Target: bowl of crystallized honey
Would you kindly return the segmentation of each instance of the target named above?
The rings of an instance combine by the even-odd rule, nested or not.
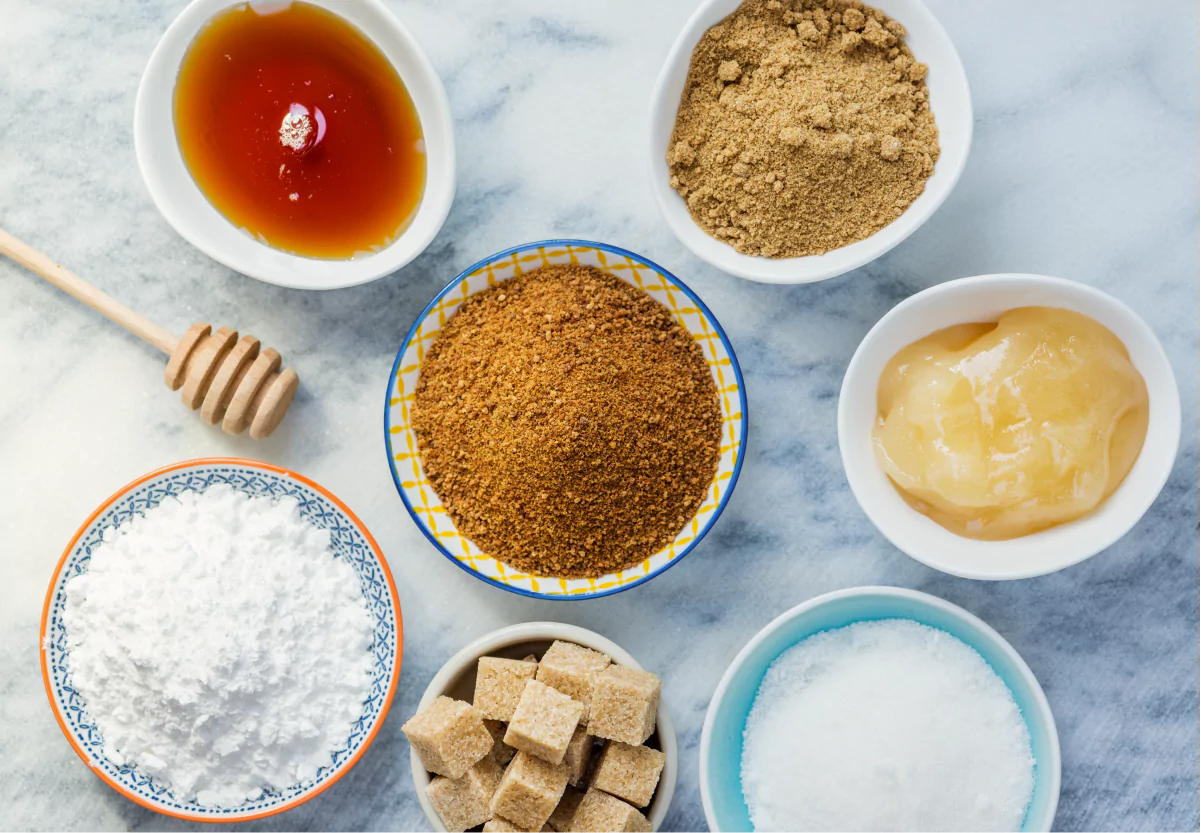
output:
[[[423,251],[441,227],[449,211],[455,188],[453,127],[445,92],[435,71],[413,37],[380,0],[300,0],[268,3],[195,0],[175,19],[156,48],[143,75],[136,102],[134,135],[139,167],[154,202],[172,226],[189,242],[229,268],[269,283],[296,288],[325,289],[361,284],[398,270]]]
[[[1063,569],[1107,549],[1134,527],[1158,496],[1175,463],[1181,428],[1180,400],[1172,369],[1154,332],[1133,310],[1111,296],[1081,283],[1045,276],[1005,274],[958,279],[920,292],[892,309],[869,331],[849,364],[840,395],[838,421],[840,451],[849,484],[860,506],[879,530],[903,552],[933,568],[967,578],[996,580],[1032,577]],[[1092,448],[1105,455],[1111,480],[1101,501],[1078,516],[1031,523],[1029,533],[1012,526],[996,540],[988,539],[988,528],[954,530],[955,524],[899,487],[882,466],[877,446],[888,419],[881,414],[881,394],[890,395],[881,377],[898,369],[893,358],[935,334],[952,335],[970,325],[988,325],[1030,309],[1062,313],[1067,326],[1097,325],[1120,343],[1115,349],[1144,384],[1145,436],[1141,428],[1129,435],[1097,425]],[[1048,341],[1022,365],[1036,375],[1047,367],[1046,377],[1006,391],[1021,409],[1023,395],[1057,397],[1056,385],[1081,392],[1080,407],[1090,395],[1088,380],[1054,375],[1056,368],[1076,366],[1069,353],[1079,353],[1089,333],[1083,332],[1057,347]],[[1020,331],[998,349],[960,360],[963,377],[994,372],[984,364],[1021,344]],[[1060,443],[1055,433],[1071,417],[1065,414],[1064,421],[1033,424],[1034,443],[1050,445],[1052,456],[1071,451],[1071,442]],[[1064,457],[1065,472],[1075,466],[1076,475],[1050,481],[1065,501],[1076,496],[1070,489],[1083,488],[1084,463]],[[965,413],[943,399],[937,418],[954,430]],[[998,400],[985,399],[983,384],[974,392],[982,419],[997,412]],[[962,457],[965,466],[956,475],[970,492],[970,457]],[[1030,419],[1039,419],[1041,404],[1028,403]],[[1034,502],[1013,504],[1019,509],[1042,508]],[[1005,429],[1023,430],[1018,420]]]

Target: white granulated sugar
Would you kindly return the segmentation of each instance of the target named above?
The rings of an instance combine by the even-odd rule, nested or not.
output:
[[[309,780],[345,742],[371,688],[373,626],[354,567],[332,555],[329,533],[302,519],[295,499],[254,498],[221,484],[202,492],[188,491],[105,533],[87,572],[68,581],[63,619],[68,634],[70,674],[103,738],[105,755],[116,764],[131,763],[169,787],[176,799],[229,808],[259,797],[266,786],[281,790]]]
[[[814,635],[785,652],[771,665],[759,689],[745,728],[742,767],[742,787],[756,831],[963,831],[1020,829],[1033,791],[1034,768],[1029,731],[1007,687],[976,651],[949,634],[908,620],[895,619],[859,623]]]

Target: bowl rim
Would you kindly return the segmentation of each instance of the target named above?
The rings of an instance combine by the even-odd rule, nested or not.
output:
[[[160,165],[151,158],[161,152],[178,154],[190,185],[215,212],[219,220],[240,234],[241,230],[212,204],[194,179],[177,143],[165,148],[148,136],[151,120],[161,116],[150,110],[148,85],[159,72],[170,72],[173,84],[181,63],[167,60],[166,52],[178,39],[185,39],[184,56],[199,32],[213,16],[230,7],[254,0],[190,0],[169,23],[154,47],[140,77],[134,103],[133,136],[135,155],[142,181],[159,213],[173,230],[199,252],[236,273],[277,286],[294,289],[321,290],[341,289],[368,283],[398,271],[422,254],[441,230],[451,210],[457,186],[457,160],[453,118],[444,84],[424,50],[402,20],[380,0],[352,0],[381,16],[384,26],[371,29],[346,17],[341,1],[306,0],[337,16],[374,44],[408,89],[426,88],[432,101],[428,114],[418,113],[424,141],[433,122],[446,137],[445,143],[439,142],[439,151],[446,159],[435,171],[427,155],[424,193],[405,227],[391,243],[362,257],[329,259],[308,257],[273,247],[253,237],[247,238],[276,262],[265,264],[231,255],[224,245],[202,244],[196,221],[180,206],[179,199],[160,177]],[[411,78],[401,75],[399,66],[378,42],[378,33],[385,29],[398,38],[419,70]],[[329,277],[294,277],[288,267],[309,268],[308,264],[318,264]],[[419,218],[428,211],[428,228],[419,236],[410,236]],[[169,112],[163,117],[169,119],[174,136],[174,116]]]
[[[718,706],[726,694],[734,678],[755,649],[790,621],[811,610],[840,599],[872,595],[907,599],[945,612],[978,631],[1012,661],[1022,681],[1031,693],[1039,714],[1047,724],[1051,762],[1050,772],[1052,801],[1049,807],[1045,824],[1036,828],[1049,831],[1053,825],[1062,786],[1062,758],[1058,730],[1052,710],[1039,681],[1017,650],[989,624],[963,607],[931,594],[902,587],[883,585],[869,585],[841,589],[818,595],[789,609],[773,619],[756,633],[741,649],[725,670],[710,700],[703,723],[699,751],[698,775],[704,813],[710,830],[720,831],[709,787],[709,753]]]
[[[582,626],[550,621],[534,621],[509,625],[489,632],[473,640],[456,652],[441,666],[425,689],[417,707],[418,712],[444,692],[452,679],[465,672],[471,664],[489,652],[519,642],[562,639],[609,654],[619,664],[639,670],[646,670],[631,654],[611,639]],[[661,695],[657,718],[657,730],[666,757],[663,773],[652,801],[657,809],[661,806],[663,817],[669,811],[678,778],[679,760],[677,737],[666,703]],[[414,787],[421,807],[435,830],[446,831],[444,826],[425,794],[425,787],[432,779],[410,744],[409,758]],[[670,778],[662,777],[670,771]]]
[[[1050,574],[1074,566],[1110,548],[1135,527],[1157,499],[1171,474],[1178,456],[1181,428],[1181,405],[1175,375],[1161,342],[1144,319],[1120,299],[1091,285],[1064,278],[1026,273],[998,273],[958,278],[931,286],[902,300],[883,315],[861,340],[847,367],[840,390],[837,417],[839,450],[846,479],[858,504],[873,526],[896,548],[913,559],[939,572],[975,580],[1013,580]],[[875,475],[866,462],[853,460],[849,455],[852,414],[848,402],[848,391],[863,384],[864,365],[878,349],[875,344],[913,315],[915,309],[945,296],[970,293],[977,296],[1014,287],[1047,288],[1066,297],[1085,298],[1112,313],[1129,335],[1114,332],[1128,349],[1133,334],[1140,340],[1148,356],[1142,375],[1147,378],[1151,370],[1162,371],[1163,384],[1155,388],[1147,385],[1150,405],[1161,404],[1166,412],[1170,430],[1160,456],[1146,465],[1159,469],[1146,493],[1122,515],[1114,515],[1110,530],[1084,531],[1069,539],[1073,525],[1097,516],[1127,483],[1128,479],[1094,511],[1072,521],[1018,538],[1001,541],[984,541],[955,536],[955,543],[963,553],[1047,539],[1048,534],[1065,538],[1054,549],[1071,555],[1023,568],[998,569],[971,565],[963,555],[961,564],[940,555],[936,546],[915,547],[910,535],[901,535],[891,507],[882,507],[868,498],[868,478]],[[926,518],[932,536],[956,535]],[[1149,458],[1141,456],[1150,448],[1152,424],[1135,467]],[[956,322],[933,324],[927,334]],[[1066,302],[1046,305],[1072,308]]]
[[[922,17],[933,36],[944,43],[948,53],[938,69],[949,73],[948,83],[958,87],[965,104],[961,111],[940,123],[940,143],[945,133],[944,126],[953,119],[963,139],[963,152],[952,167],[941,192],[934,194],[925,189],[915,204],[928,192],[933,197],[915,213],[913,203],[893,221],[868,237],[823,254],[789,258],[767,258],[742,254],[720,240],[724,257],[716,257],[696,242],[702,239],[686,231],[685,221],[706,238],[714,239],[696,224],[689,213],[679,219],[668,207],[668,201],[677,195],[668,183],[668,178],[660,167],[667,143],[659,146],[656,127],[661,111],[667,110],[674,114],[679,108],[679,96],[669,97],[668,77],[676,66],[690,56],[702,36],[713,24],[701,28],[701,20],[708,17],[713,7],[734,0],[702,0],[676,36],[653,86],[646,125],[649,148],[647,159],[650,186],[660,215],[677,240],[698,258],[725,273],[761,283],[788,285],[812,283],[846,274],[878,259],[903,242],[926,223],[943,204],[958,184],[970,155],[974,129],[974,109],[967,74],[953,40],[938,19],[922,0],[900,0],[913,6],[913,15]],[[819,259],[852,246],[873,240],[877,242],[843,264],[831,264],[810,270],[800,267],[803,262],[820,263]],[[774,275],[759,267],[765,264],[796,264],[787,276]],[[902,231],[893,239],[882,239],[887,230],[895,226]]]
[[[349,507],[327,489],[312,480],[286,468],[248,458],[228,457],[207,457],[190,459],[160,467],[138,477],[118,489],[102,502],[79,527],[64,550],[52,574],[44,601],[39,630],[39,661],[45,692],[58,725],[74,751],[93,773],[119,794],[139,805],[156,813],[183,820],[213,824],[244,822],[269,817],[292,809],[321,794],[352,770],[373,742],[388,715],[398,684],[403,657],[403,632],[402,613],[395,581],[380,547],[364,523]],[[250,814],[213,817],[191,815],[157,806],[129,791],[97,767],[92,766],[89,758],[66,725],[54,698],[45,649],[47,623],[61,572],[82,536],[111,505],[142,484],[177,470],[209,466],[237,466],[259,469],[294,479],[317,492],[330,501],[351,520],[370,545],[381,567],[389,588],[396,619],[396,655],[390,687],[386,694],[374,727],[342,769],[317,788],[307,792],[280,806]]]
[[[746,447],[749,428],[748,406],[744,378],[733,346],[717,318],[699,296],[672,273],[647,258],[617,246],[583,239],[557,238],[515,245],[483,258],[462,271],[435,295],[417,316],[401,343],[389,374],[385,395],[383,427],[389,470],[398,493],[413,522],[432,545],[452,563],[475,578],[512,593],[532,598],[560,601],[575,601],[596,599],[617,594],[641,585],[662,574],[680,562],[695,548],[714,526],[726,507],[733,493],[746,457]],[[469,275],[488,264],[517,253],[539,247],[561,247],[565,246],[588,247],[630,258],[643,264],[669,279],[692,301],[714,329],[728,355],[738,388],[741,431],[741,447],[725,491],[707,524],[682,551],[658,570],[636,580],[611,589],[567,594],[549,594],[504,584],[461,563],[422,523],[405,493],[395,465],[391,439],[390,404],[402,358],[417,329],[446,294],[457,288]]]

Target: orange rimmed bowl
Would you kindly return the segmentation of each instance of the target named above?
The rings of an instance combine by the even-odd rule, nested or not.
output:
[[[178,463],[153,471],[124,486],[97,508],[75,534],[59,561],[47,592],[40,629],[42,673],[49,701],[59,724],[74,750],[105,783],[127,798],[158,813],[193,821],[216,822],[249,821],[290,810],[321,793],[349,771],[370,745],[385,718],[395,692],[401,664],[403,636],[400,606],[395,584],[378,544],[355,514],[327,489],[289,470],[253,460],[232,458],[209,458]],[[314,525],[329,530],[335,557],[347,559],[358,574],[366,602],[374,622],[374,680],[360,719],[344,745],[333,754],[330,766],[321,768],[313,779],[282,792],[266,790],[260,798],[233,808],[206,807],[177,799],[165,786],[129,764],[116,765],[104,755],[102,738],[72,682],[66,632],[62,621],[66,581],[87,571],[93,550],[100,544],[103,531],[158,505],[165,497],[224,483],[253,496],[294,497],[300,502],[300,514]]]

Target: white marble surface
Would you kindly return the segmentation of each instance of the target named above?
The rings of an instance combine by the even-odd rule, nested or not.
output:
[[[107,829],[183,828],[118,797],[89,772],[62,739],[45,700],[37,664],[37,623],[52,567],[76,526],[115,488],[157,466],[192,457],[227,454],[256,457],[304,472],[346,499],[379,538],[398,580],[407,634],[403,673],[391,720],[355,770],[327,793],[288,815],[251,826],[266,829],[423,829],[400,729],[434,670],[465,641],[502,624],[545,618],[579,623],[608,635],[660,673],[679,729],[682,769],[669,829],[703,829],[695,756],[703,714],[720,674],[741,645],[776,614],[822,591],[862,584],[895,584],[933,592],[979,613],[1014,644],[1041,679],[1060,723],[1065,778],[1057,825],[1066,829],[1197,829],[1198,821],[1198,12],[1195,2],[930,2],[962,53],[976,99],[976,143],[959,188],[928,224],[886,258],[839,279],[811,286],[770,288],[723,276],[688,254],[660,222],[644,177],[643,128],[651,83],[695,0],[612,0],[590,3],[388,0],[425,46],[446,83],[458,127],[461,185],[448,224],[425,255],[400,273],[365,287],[321,294],[277,289],[228,272],[190,247],[158,216],[138,178],[131,137],[134,95],[142,66],[181,0],[0,0],[0,223],[178,333],[198,318],[240,325],[280,348],[300,371],[305,388],[281,431],[261,446],[208,429],[164,390],[160,356],[12,264],[0,263],[0,531],[0,828]],[[506,594],[471,578],[435,553],[408,518],[390,480],[381,433],[385,381],[400,339],[425,302],[461,268],[509,244],[565,234],[627,246],[663,264],[698,291],[726,326],[746,374],[752,420],[747,462],[732,502],[710,537],[679,567],[630,593],[592,602],[541,602]],[[950,278],[998,271],[1030,271],[1073,278],[1105,288],[1141,312],[1162,339],[1180,381],[1185,417],[1183,446],[1173,478],[1142,524],[1108,552],[1057,575],[1005,584],[978,583],[937,574],[899,554],[871,527],[850,496],[838,459],[834,416],[841,375],[859,339],[888,308],[919,289]]]

